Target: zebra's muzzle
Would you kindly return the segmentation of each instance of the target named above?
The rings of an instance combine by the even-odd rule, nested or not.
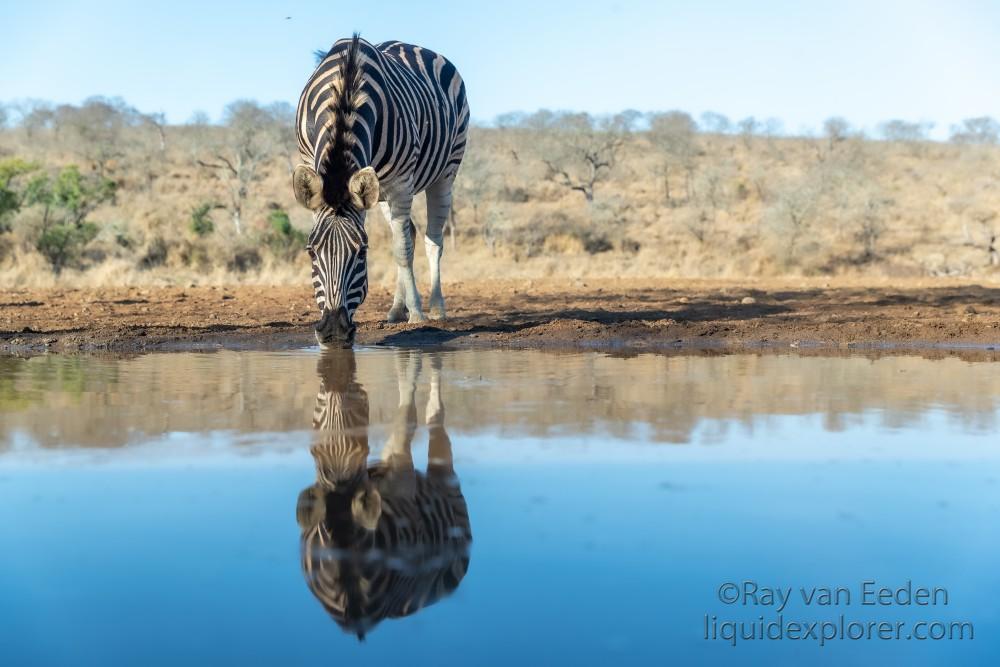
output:
[[[322,347],[338,346],[347,348],[353,345],[356,329],[346,308],[342,306],[336,311],[325,309],[320,320],[315,326],[316,338]]]

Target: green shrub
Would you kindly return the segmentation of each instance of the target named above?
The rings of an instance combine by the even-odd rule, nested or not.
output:
[[[72,224],[61,224],[53,225],[45,229],[36,241],[36,249],[49,261],[56,273],[77,260],[84,247],[95,238],[99,230],[96,224],[84,222],[78,225]]]
[[[52,189],[52,195],[53,203],[60,208],[65,210],[71,220],[75,223],[81,223],[90,212],[100,204],[114,198],[116,187],[114,182],[109,179],[94,175],[85,177],[80,172],[77,166],[71,165],[60,171]]]
[[[192,210],[190,227],[191,231],[198,237],[204,237],[209,235],[214,232],[214,224],[210,216],[210,212],[215,206],[211,204],[203,204]]]
[[[25,202],[25,192],[18,192],[16,181],[21,177],[38,169],[38,165],[19,158],[8,158],[0,160],[0,232],[10,231],[10,221]]]
[[[293,226],[287,213],[283,209],[276,207],[269,212],[268,219],[270,230],[266,236],[265,241],[275,255],[285,259],[290,259],[303,249],[306,243],[306,234]]]
[[[4,187],[0,186],[0,233],[10,231],[10,220],[20,207],[20,199],[15,192]]]

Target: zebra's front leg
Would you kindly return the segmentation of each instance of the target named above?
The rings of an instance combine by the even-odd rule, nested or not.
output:
[[[420,297],[416,287],[413,265],[413,260],[416,230],[411,218],[412,195],[405,195],[390,200],[389,205],[390,212],[389,223],[392,231],[394,256],[397,264],[397,285],[393,305],[388,314],[388,322],[421,322],[425,320],[422,310]]]
[[[427,469],[429,473],[444,475],[450,478],[454,476],[452,448],[451,442],[445,427],[445,413],[441,395],[440,379],[442,368],[442,359],[440,353],[431,353],[430,358],[431,367],[430,382],[430,389],[426,409],[426,422],[429,434],[428,461]]]
[[[399,396],[399,403],[389,436],[381,452],[381,458],[388,471],[388,480],[396,496],[410,496],[415,490],[415,479],[412,452],[412,442],[417,425],[417,413],[415,401],[416,387],[421,368],[421,353],[401,350],[397,352],[395,362]]]
[[[431,282],[431,290],[429,300],[429,308],[432,319],[442,319],[446,317],[445,304],[441,288],[440,269],[440,263],[443,251],[444,227],[450,214],[452,202],[452,179],[447,179],[431,186],[426,190],[427,222],[425,237],[425,248],[429,263]]]

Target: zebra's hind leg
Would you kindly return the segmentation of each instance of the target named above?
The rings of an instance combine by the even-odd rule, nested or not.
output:
[[[390,200],[389,204],[390,214],[389,219],[393,240],[393,250],[397,265],[397,285],[393,304],[387,316],[388,322],[421,322],[425,320],[422,310],[420,296],[417,290],[413,270],[413,259],[416,230],[410,216],[412,201],[410,194]]]
[[[447,178],[428,187],[426,192],[427,214],[427,222],[425,234],[425,248],[429,263],[431,282],[431,290],[429,300],[430,315],[432,319],[442,319],[446,317],[445,304],[441,288],[440,269],[440,262],[443,250],[444,227],[450,214],[452,203],[452,178]]]

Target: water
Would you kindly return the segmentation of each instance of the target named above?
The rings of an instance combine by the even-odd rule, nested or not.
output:
[[[639,356],[500,351],[424,352],[365,349],[321,357],[318,352],[169,354],[122,359],[91,357],[0,358],[0,652],[4,664],[455,664],[857,664],[994,664],[999,652],[1000,459],[996,435],[1000,406],[1000,377],[994,364],[945,359],[755,355]],[[780,617],[784,639],[741,638]],[[789,639],[792,622],[816,623],[816,638]],[[890,605],[873,605],[880,587],[903,590]],[[885,622],[900,639],[882,639],[872,622]],[[782,609],[768,589],[790,591]],[[914,631],[948,638],[907,641]]]

